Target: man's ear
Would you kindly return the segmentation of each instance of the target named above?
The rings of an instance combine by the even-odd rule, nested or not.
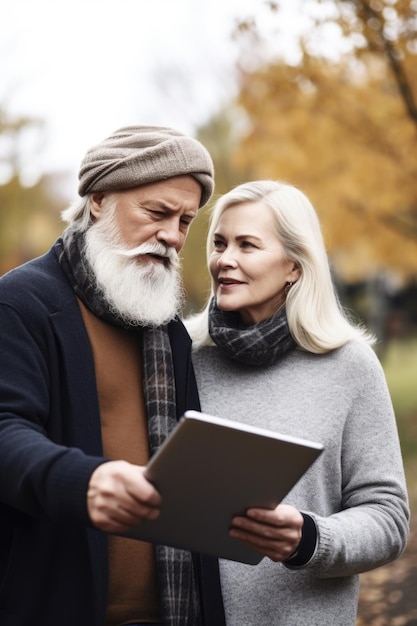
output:
[[[92,217],[98,219],[102,212],[103,206],[102,208],[103,201],[105,194],[102,192],[95,192],[90,195],[90,210]]]

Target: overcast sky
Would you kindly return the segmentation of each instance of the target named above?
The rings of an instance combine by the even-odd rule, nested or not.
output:
[[[0,25],[0,102],[10,113],[42,117],[47,123],[46,142],[27,165],[28,177],[39,172],[65,169],[76,174],[80,160],[89,147],[121,126],[141,123],[173,126],[183,131],[193,133],[196,126],[233,94],[233,69],[238,50],[231,37],[236,18],[263,12],[264,0],[3,0]],[[298,0],[283,0],[288,10],[288,25],[281,29],[279,45],[291,51],[291,32],[301,23],[300,14],[293,11]]]

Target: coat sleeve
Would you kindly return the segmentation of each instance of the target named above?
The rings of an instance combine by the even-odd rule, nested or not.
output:
[[[71,409],[59,389],[62,376],[59,354],[50,326],[44,321],[42,325],[35,306],[24,314],[14,306],[5,303],[0,301],[0,327],[2,336],[0,358],[0,503],[26,514],[50,521],[89,523],[86,501],[88,482],[92,471],[106,459],[88,455],[74,445],[68,445],[65,420]]]

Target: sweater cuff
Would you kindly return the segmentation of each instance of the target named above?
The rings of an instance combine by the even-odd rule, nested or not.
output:
[[[316,524],[313,518],[307,514],[301,513],[303,517],[304,521],[301,540],[297,549],[294,554],[283,562],[284,565],[291,567],[301,567],[306,565],[311,559],[316,549],[318,533]]]

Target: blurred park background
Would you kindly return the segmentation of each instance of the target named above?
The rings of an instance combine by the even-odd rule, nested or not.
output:
[[[77,166],[87,148],[121,126],[137,123],[172,125],[196,136],[210,149],[216,168],[216,196],[245,180],[261,178],[282,179],[299,187],[311,198],[320,216],[337,286],[343,304],[368,325],[380,339],[376,348],[385,371],[397,416],[413,512],[417,511],[417,0],[240,0],[156,0],[150,4],[143,0],[50,2],[43,0],[19,0],[3,3],[0,51],[0,274],[47,250],[62,229],[59,212],[76,198]],[[412,593],[407,605],[405,580],[417,581],[415,534],[413,529],[411,546],[396,570],[381,568],[375,576],[364,577],[359,624],[398,626],[417,623],[417,604]],[[185,245],[183,265],[188,311],[196,311],[205,301],[209,287],[205,263],[205,240],[209,208],[201,211]],[[78,158],[72,157],[71,139],[78,145]],[[398,582],[398,587],[388,593],[386,585]]]

